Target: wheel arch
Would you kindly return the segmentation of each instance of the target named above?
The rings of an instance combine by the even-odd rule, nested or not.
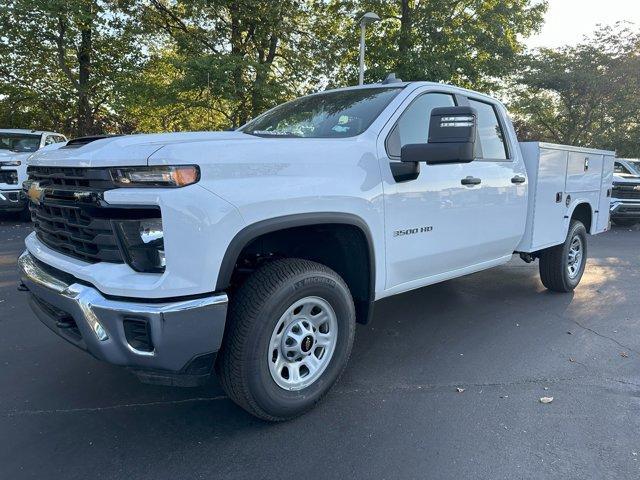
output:
[[[585,227],[587,233],[591,233],[593,226],[593,220],[595,212],[591,204],[588,200],[577,200],[573,206],[571,213],[568,217],[569,219],[569,224],[571,220],[578,220],[582,222]],[[567,229],[570,227],[567,225]]]
[[[368,323],[372,317],[375,294],[375,284],[376,272],[374,242],[369,228],[365,220],[354,214],[338,212],[314,212],[289,215],[267,219],[253,223],[245,227],[236,234],[228,245],[222,260],[216,283],[216,291],[228,290],[231,286],[233,277],[242,254],[249,247],[265,236],[303,228],[328,227],[334,225],[349,227],[358,231],[366,245],[365,251],[367,271],[366,288],[361,294],[354,294],[358,323]],[[350,278],[344,278],[351,289]],[[333,266],[335,271],[340,272]]]

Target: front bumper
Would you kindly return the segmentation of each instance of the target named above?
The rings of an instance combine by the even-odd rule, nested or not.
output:
[[[164,303],[110,299],[104,296],[96,289],[54,270],[34,258],[29,252],[25,251],[18,260],[19,273],[23,283],[30,292],[30,305],[36,315],[46,326],[69,342],[106,362],[130,368],[145,382],[186,386],[199,384],[208,377],[223,336],[228,302],[226,293],[214,294],[196,299],[178,300]],[[139,349],[124,326],[124,322],[138,321],[147,326],[151,345],[144,351]]]
[[[619,201],[613,200],[610,207],[610,215],[612,219],[640,219],[640,202],[634,201]]]
[[[21,211],[26,208],[27,203],[26,198],[22,190],[0,190],[0,211]]]

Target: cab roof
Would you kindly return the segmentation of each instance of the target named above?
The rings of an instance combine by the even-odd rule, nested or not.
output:
[[[444,88],[460,95],[472,95],[478,97],[482,97],[493,102],[502,103],[496,97],[480,92],[460,87],[450,84],[425,81],[399,81],[397,80],[392,82],[383,82],[337,88],[318,92],[315,93],[317,94],[340,91],[377,88],[395,88],[404,89],[411,86],[415,88],[422,87]]]

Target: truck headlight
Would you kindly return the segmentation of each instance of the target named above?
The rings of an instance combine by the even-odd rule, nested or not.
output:
[[[3,166],[19,166],[21,165],[21,161],[19,160],[14,160],[12,161],[1,161],[0,163],[0,167]]]
[[[162,222],[162,218],[153,218],[149,219],[113,221],[116,229],[126,261],[133,269],[139,272],[152,273],[160,273],[164,272],[166,265]]]
[[[183,166],[165,166],[143,167],[111,168],[111,176],[114,182],[122,187],[182,187],[193,184],[199,181],[200,177],[200,171],[198,166],[192,165],[187,165]]]

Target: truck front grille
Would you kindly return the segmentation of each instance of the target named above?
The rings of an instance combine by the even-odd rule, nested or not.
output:
[[[16,170],[0,170],[0,183],[2,183],[12,185],[17,185],[18,183],[18,175]]]
[[[96,218],[91,215],[90,209],[82,206],[65,204],[60,202],[46,200],[38,205],[30,203],[30,209],[38,239],[54,250],[91,263],[102,262],[123,263],[124,261],[118,246],[116,237],[109,219]]]
[[[616,199],[640,200],[640,184],[636,185],[614,184],[613,186],[612,197]]]
[[[37,237],[46,245],[54,250],[90,263],[104,262],[126,263],[113,225],[114,221],[142,218],[157,218],[161,215],[158,207],[114,207],[105,203],[102,195],[105,190],[115,188],[108,169],[102,168],[48,167],[35,166],[28,168],[29,179],[25,187],[31,197],[30,186],[34,181],[39,183],[40,198],[30,199],[29,206]]]
[[[38,166],[36,167],[28,167],[28,175],[30,180],[38,181],[53,187],[73,187],[90,188],[100,191],[104,191],[116,187],[111,177],[109,169],[101,168],[87,168]]]

